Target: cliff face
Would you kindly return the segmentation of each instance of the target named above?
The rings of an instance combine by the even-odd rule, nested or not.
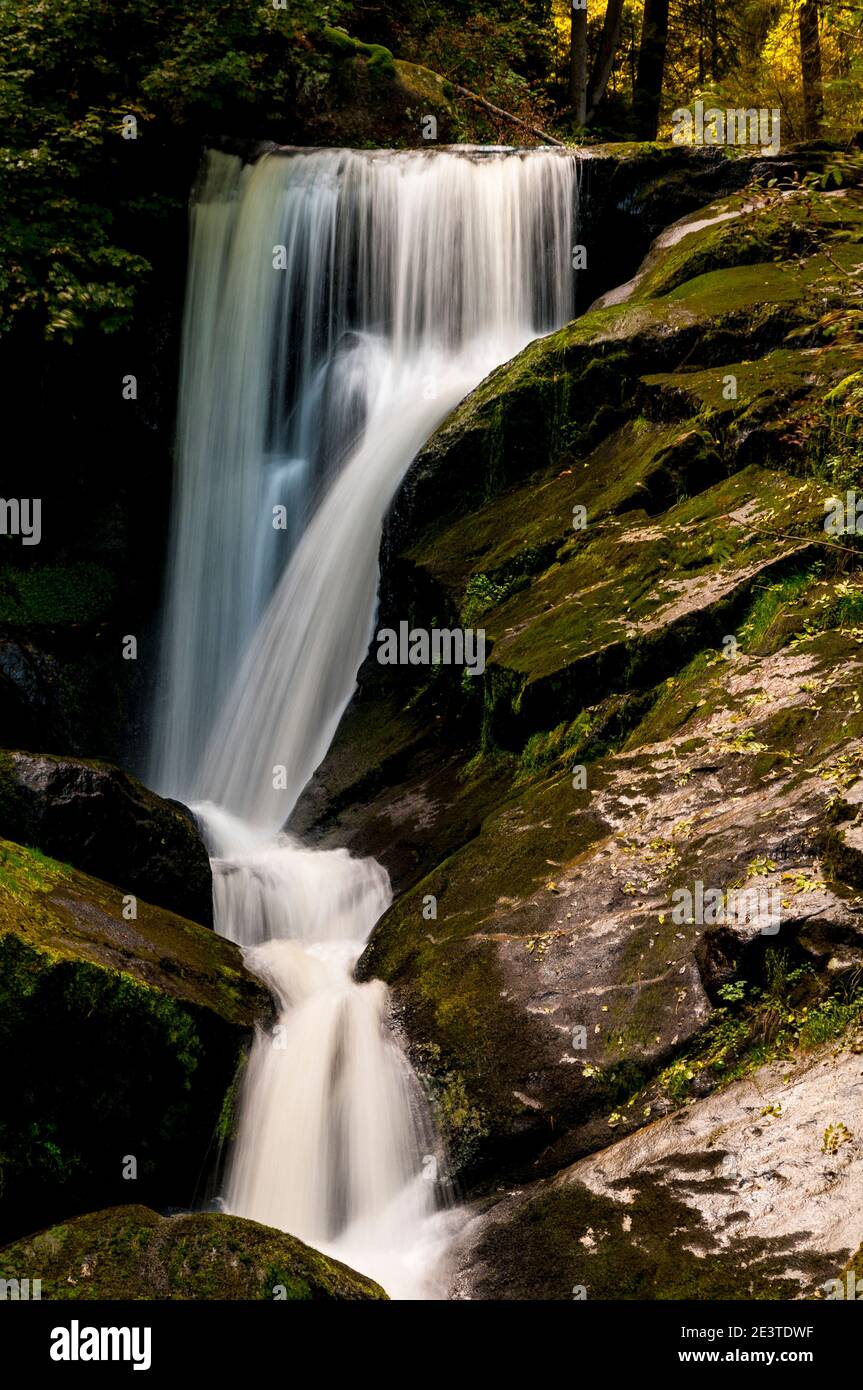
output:
[[[778,1179],[798,1216],[814,1165],[857,1164],[827,1063],[840,1056],[850,1087],[859,1089],[862,596],[857,535],[825,530],[828,498],[854,487],[863,369],[858,308],[863,200],[857,187],[779,194],[759,183],[690,214],[660,236],[634,281],[494,373],[452,415],[415,462],[394,508],[383,550],[381,626],[482,626],[490,649],[484,674],[378,666],[371,658],[330,754],[297,811],[295,825],[383,860],[402,891],[372,937],[360,971],[391,984],[414,1062],[425,1077],[450,1146],[452,1170],[469,1188],[544,1179],[591,1152],[605,1155],[623,1184],[635,1136],[662,1116],[692,1114],[684,1149],[692,1172],[708,1146],[702,1111],[730,1124],[743,1080],[768,1065],[771,1131],[794,1125],[798,1079],[814,1116],[822,1082],[826,1137],[808,1120]],[[585,1161],[526,1200],[612,1222]],[[859,1229],[840,1239],[842,1203],[831,1209],[831,1232],[803,1240],[798,1282],[860,1245]],[[644,1140],[651,1147],[653,1205],[688,1203],[679,1172],[664,1176],[670,1140]],[[502,1206],[485,1217],[490,1251],[509,1239],[509,1222],[542,1228],[537,1207]],[[539,1274],[517,1281],[520,1294],[500,1295],[501,1280],[471,1255],[468,1288],[491,1278],[498,1296],[543,1296]]]

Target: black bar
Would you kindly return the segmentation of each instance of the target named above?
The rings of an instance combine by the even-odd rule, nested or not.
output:
[[[311,1348],[321,1348],[329,1374],[334,1354],[369,1365],[362,1347],[381,1346],[380,1337],[415,1329],[421,1338],[423,1370],[427,1373],[437,1348],[443,1370],[459,1345],[459,1365],[475,1334],[482,1334],[472,1353],[485,1368],[515,1340],[538,1355],[566,1355],[573,1367],[602,1366],[606,1374],[627,1370],[700,1376],[706,1364],[734,1372],[738,1366],[757,1366],[767,1378],[792,1366],[814,1371],[822,1380],[826,1372],[854,1367],[859,1353],[862,1315],[829,1301],[759,1302],[640,1302],[502,1303],[425,1305],[298,1303],[86,1302],[6,1302],[0,1309],[0,1345],[5,1365],[31,1369],[60,1383],[70,1376],[135,1375],[133,1357],[142,1363],[138,1376],[182,1372],[218,1374],[221,1385],[236,1375],[242,1388],[263,1372],[282,1373],[287,1381],[309,1377]],[[130,1352],[127,1360],[54,1360],[50,1348],[102,1348],[86,1329],[128,1329],[129,1338],[116,1340],[118,1352]],[[323,1344],[316,1339],[322,1331],[331,1335]],[[382,1362],[382,1376],[396,1370]],[[567,1341],[546,1342],[550,1334]]]

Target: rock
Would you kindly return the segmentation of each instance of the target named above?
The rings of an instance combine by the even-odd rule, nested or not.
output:
[[[352,148],[379,147],[423,147],[423,120],[432,115],[436,122],[435,140],[440,144],[464,139],[476,123],[472,108],[459,109],[452,86],[437,73],[422,66],[393,57],[392,53],[381,45],[365,44],[337,29],[326,29],[323,48],[329,60],[315,101],[293,112],[291,143]]]
[[[566,766],[488,814],[479,833],[402,895],[379,926],[361,963],[361,974],[390,980],[415,1043],[415,1060],[444,1096],[454,1077],[466,1092],[472,1153],[463,1154],[459,1133],[447,1135],[466,1164],[524,1175],[554,1169],[563,1161],[607,1141],[610,1115],[624,1107],[621,1126],[641,1123],[645,1105],[669,1104],[650,1089],[651,1081],[695,1045],[716,1009],[722,1009],[721,989],[736,977],[762,990],[772,963],[790,951],[794,966],[858,971],[863,960],[863,923],[858,902],[841,885],[830,885],[819,863],[820,831],[832,772],[836,688],[863,671],[854,641],[848,641],[841,657],[813,642],[807,659],[783,651],[760,664],[741,656],[731,677],[720,667],[700,687],[687,723],[685,746],[672,740],[644,744],[590,763],[588,791],[576,792]],[[732,884],[782,904],[776,935],[760,918],[725,925],[673,919],[674,893],[699,883],[727,892]],[[821,689],[820,717],[808,712],[812,770],[778,759],[796,712],[809,703],[810,680]],[[697,1067],[703,1085],[721,1078],[712,1061]],[[436,920],[423,921],[423,903],[436,900]]]
[[[489,644],[484,675],[462,681],[459,670],[364,666],[356,698],[292,822],[307,835],[381,857],[401,894],[375,930],[358,971],[389,982],[412,1057],[435,1102],[454,1170],[468,1186],[543,1177],[779,1054],[806,1055],[827,1036],[842,1040],[863,1007],[859,982],[863,943],[855,805],[838,821],[837,803],[860,779],[863,594],[847,559],[855,544],[833,548],[822,523],[839,466],[855,469],[863,352],[844,304],[846,273],[859,263],[863,200],[852,190],[819,200],[804,227],[796,201],[732,194],[662,239],[625,301],[601,306],[498,369],[453,413],[417,458],[388,520],[383,547],[380,626],[482,626]],[[739,920],[671,914],[683,891],[696,897],[699,884],[719,895],[754,893],[757,910]],[[575,530],[573,505],[585,507],[587,525]],[[778,931],[767,906],[780,902]]]
[[[863,1095],[863,1060],[859,1054],[822,1049],[803,1063],[776,1062],[724,1091],[662,1120],[570,1167],[558,1177],[486,1203],[461,1235],[454,1296],[487,1299],[749,1299],[822,1298],[828,1281],[844,1277],[846,1262],[863,1237],[863,1165],[860,1161],[860,1137],[844,1122],[859,1114]]]
[[[164,1217],[142,1205],[121,1205],[80,1216],[19,1240],[0,1251],[0,1279],[40,1278],[42,1300],[297,1300],[380,1300],[388,1297],[378,1284],[279,1230],[223,1213],[190,1213]]]
[[[840,1283],[839,1288],[834,1287],[825,1291],[828,1296],[832,1293],[834,1297],[838,1296],[841,1288],[841,1296],[848,1297],[852,1288],[855,1301],[863,1295],[863,1252],[863,1245],[861,1245],[839,1276]]]
[[[106,1201],[123,1202],[133,1192],[139,1200],[157,1205],[187,1206],[206,1185],[207,1170],[215,1161],[218,1142],[231,1134],[234,1083],[256,1021],[270,1017],[271,1005],[267,991],[245,971],[238,948],[207,929],[138,899],[134,917],[120,890],[7,841],[0,841],[0,1046],[6,1061],[6,1095],[0,1119],[0,1238],[7,1238]]]
[[[6,745],[74,754],[121,757],[120,749],[132,721],[131,711],[138,684],[136,671],[119,670],[115,654],[122,641],[121,633],[97,622],[50,626],[20,621],[14,624],[0,622],[0,725]],[[8,572],[0,577],[0,588],[10,583]],[[134,667],[136,663],[126,662],[123,667]]]
[[[55,755],[0,751],[0,833],[77,867],[189,919],[212,926],[212,880],[207,853],[190,812],[180,804],[160,798],[125,771],[102,762]]]

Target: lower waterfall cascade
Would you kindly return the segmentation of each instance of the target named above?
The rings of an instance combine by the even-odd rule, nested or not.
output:
[[[223,1199],[227,1210],[287,1231],[377,1279],[394,1298],[444,1297],[445,1249],[457,1215],[447,1201],[446,1165],[419,1082],[388,1026],[388,991],[382,982],[356,983],[354,964],[392,896],[388,874],[376,861],[307,847],[282,829],[334,736],[374,632],[383,519],[405,472],[435,428],[490,371],[573,316],[580,161],[570,151],[423,151],[419,152],[271,151],[249,166],[233,155],[210,153],[195,197],[182,359],[176,481],[161,668],[149,779],[161,792],[194,806],[212,857],[216,928],[242,947],[247,965],[272,989],[279,1015],[273,1031],[258,1030],[241,1089],[239,1120]]]

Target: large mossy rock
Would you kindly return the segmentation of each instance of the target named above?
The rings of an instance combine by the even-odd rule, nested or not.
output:
[[[0,1114],[0,1236],[8,1237],[103,1202],[128,1201],[130,1195],[156,1205],[188,1205],[204,1186],[221,1140],[231,1133],[233,1087],[256,1020],[270,1016],[269,994],[244,969],[238,948],[209,930],[138,899],[133,918],[120,890],[7,841],[0,841],[0,1045],[4,1059],[4,1100]]]
[[[798,1055],[829,1036],[841,1042],[863,1007],[858,975],[863,953],[858,877],[863,601],[856,539],[825,534],[825,501],[858,476],[863,373],[860,311],[847,301],[863,263],[863,196],[852,185],[834,194],[749,192],[724,199],[665,232],[638,276],[578,320],[497,370],[453,413],[416,460],[390,515],[382,553],[381,626],[482,626],[490,647],[484,675],[368,665],[331,751],[296,812],[296,828],[384,860],[402,894],[376,928],[359,970],[390,982],[416,1065],[428,1082],[455,1167],[467,1182],[546,1175],[773,1056]],[[780,925],[672,919],[674,894],[699,882],[722,892],[747,888],[782,901]],[[585,507],[587,525],[574,528],[574,507]]]
[[[124,1205],[88,1213],[19,1240],[0,1251],[0,1279],[41,1278],[41,1298],[49,1300],[285,1300],[386,1300],[385,1292],[371,1280],[283,1232],[236,1216],[219,1213],[191,1213],[164,1217],[142,1205]]]
[[[352,148],[429,147],[423,136],[429,116],[436,122],[434,139],[444,144],[473,136],[473,108],[459,109],[453,87],[441,75],[420,65],[398,59],[384,45],[364,43],[341,29],[326,27],[319,40],[319,50],[326,59],[315,95],[294,112],[291,121],[292,143]]]
[[[845,1265],[863,1235],[863,1165],[851,1123],[863,1097],[863,1043],[854,1051],[817,1050],[805,1060],[770,1064],[724,1091],[664,1119],[580,1162],[551,1179],[488,1201],[467,1230],[456,1253],[455,1295],[482,1299],[705,1300],[824,1298],[851,1268],[859,1272],[859,1257]]]
[[[161,799],[126,772],[105,763],[56,755],[0,751],[0,835],[30,846],[96,876],[192,920],[212,926],[212,878],[206,849],[189,812],[177,803]]]

